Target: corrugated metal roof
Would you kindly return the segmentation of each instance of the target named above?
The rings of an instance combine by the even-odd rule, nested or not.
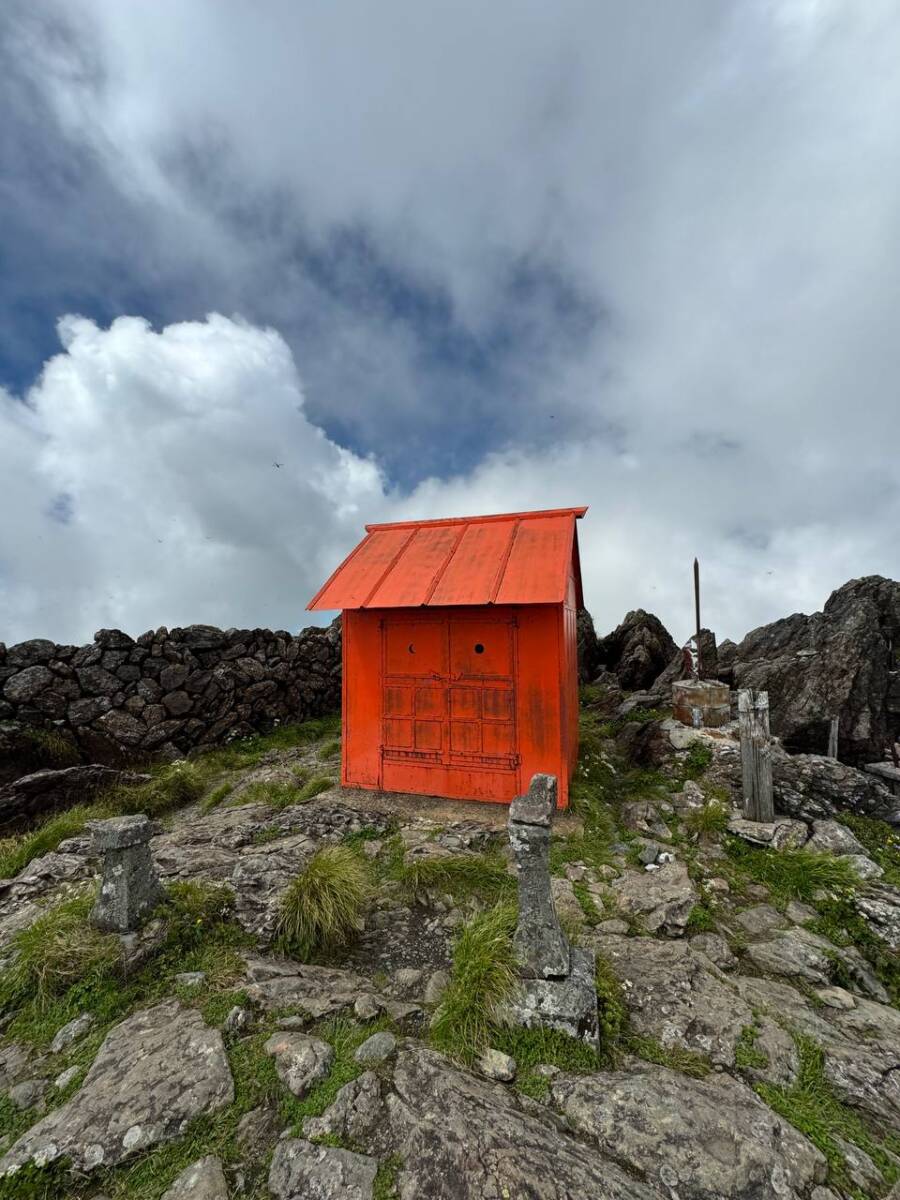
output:
[[[366,526],[367,534],[307,606],[311,610],[467,605],[560,603],[565,601],[569,563],[576,555],[576,585],[580,588],[575,520],[585,515],[586,507]]]

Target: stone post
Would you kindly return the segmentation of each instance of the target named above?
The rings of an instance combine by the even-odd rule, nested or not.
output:
[[[557,801],[557,781],[555,776],[536,774],[532,778],[528,793],[512,800],[509,815],[509,837],[515,858],[518,878],[519,914],[514,943],[522,977],[535,979],[566,977],[570,971],[570,947],[560,925],[553,901],[549,869],[550,828]]]
[[[519,982],[511,995],[498,1008],[499,1019],[527,1028],[551,1028],[599,1047],[599,1031],[594,954],[583,948],[570,946],[559,923],[552,897],[549,857],[550,828],[557,801],[557,780],[553,775],[534,774],[527,794],[516,798],[510,806],[508,830],[518,872],[519,916],[513,943],[519,963]]]
[[[149,840],[160,831],[158,825],[142,814],[89,822],[95,848],[102,861],[102,877],[100,891],[90,919],[96,928],[106,931],[124,933],[135,931],[162,899],[163,893],[150,852]]]

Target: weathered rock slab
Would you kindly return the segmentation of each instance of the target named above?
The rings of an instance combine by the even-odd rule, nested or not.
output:
[[[715,1066],[734,1069],[735,1047],[744,1028],[755,1022],[751,1005],[740,998],[730,980],[690,943],[658,941],[654,939],[601,936],[594,943],[621,983],[633,1031],[654,1038],[663,1045],[705,1055]],[[790,1036],[766,1016],[760,1021],[760,1030],[772,1052],[765,1077],[776,1083],[791,1083],[797,1068],[796,1054]]]
[[[662,933],[671,937],[679,937],[683,935],[692,910],[700,897],[689,877],[686,865],[680,861],[662,865],[657,871],[642,873],[629,871],[611,883],[620,910],[641,919],[650,933]]]
[[[307,1137],[335,1134],[367,1148],[372,1154],[398,1154],[403,1163],[398,1178],[400,1195],[418,1200],[483,1200],[487,1197],[534,1200],[660,1200],[668,1194],[633,1177],[588,1145],[574,1139],[546,1114],[533,1116],[504,1085],[491,1082],[456,1068],[442,1056],[425,1048],[409,1048],[399,1052],[391,1086],[369,1071],[343,1088],[327,1113],[303,1123]]]
[[[220,1160],[216,1156],[209,1155],[198,1160],[187,1167],[176,1179],[172,1185],[165,1193],[161,1200],[229,1200],[227,1184]]]
[[[304,1139],[289,1138],[279,1142],[272,1160],[268,1182],[270,1192],[279,1200],[300,1200],[307,1197],[311,1200],[371,1200],[378,1164],[376,1158],[329,1146],[317,1145]]]
[[[67,1103],[49,1113],[21,1137],[0,1161],[0,1175],[10,1175],[31,1161],[39,1166],[58,1160],[67,1160],[80,1172],[118,1164],[132,1154],[180,1136],[193,1118],[222,1109],[234,1100],[233,1083],[220,1033],[206,1025],[198,1012],[182,1008],[175,1000],[132,1015],[108,1033],[79,1091]]]
[[[666,1194],[685,1200],[757,1200],[764,1196],[801,1200],[814,1184],[825,1182],[826,1159],[811,1143],[764,1104],[748,1087],[725,1076],[698,1080],[658,1067],[636,1072],[605,1072],[591,1077],[558,1077],[552,1085],[553,1095],[573,1127],[624,1168],[643,1174]]]
[[[333,1046],[323,1040],[297,1032],[284,1031],[275,1033],[266,1041],[264,1051],[274,1057],[277,1073],[284,1084],[296,1097],[303,1097],[313,1085],[328,1075],[334,1056]]]

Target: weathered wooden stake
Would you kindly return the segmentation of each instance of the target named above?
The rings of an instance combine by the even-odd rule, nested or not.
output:
[[[742,764],[743,792],[743,814],[746,819],[770,824],[774,819],[774,808],[769,720],[768,691],[761,691],[755,694],[750,689],[742,689],[738,695],[738,706]]]
[[[827,757],[833,759],[837,759],[838,755],[839,716],[837,715],[831,718],[827,752]]]

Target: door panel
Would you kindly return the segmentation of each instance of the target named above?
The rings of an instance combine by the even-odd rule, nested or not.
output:
[[[411,749],[413,745],[413,722],[409,720],[385,719],[384,724],[384,744],[393,748]]]
[[[420,687],[415,690],[415,714],[417,718],[436,718],[443,719],[446,711],[446,691],[444,687],[435,686],[426,688]]]
[[[488,720],[514,721],[513,688],[495,687],[493,688],[483,688],[482,695],[483,717]]]
[[[387,623],[385,627],[385,676],[418,676],[445,675],[447,670],[447,649],[446,630],[443,622],[429,622],[400,621]]]
[[[416,720],[415,725],[415,748],[419,750],[432,751],[441,749],[443,742],[442,734],[443,727],[441,722]]]
[[[513,671],[512,642],[512,624],[508,622],[474,619],[451,620],[450,635],[450,673],[457,678],[482,677],[502,677],[511,680]]]
[[[414,712],[414,695],[412,687],[386,686],[384,690],[384,717],[412,717]]]

